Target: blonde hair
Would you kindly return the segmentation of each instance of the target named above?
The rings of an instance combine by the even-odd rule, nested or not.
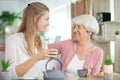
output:
[[[33,2],[35,3],[28,4],[28,5],[24,10],[23,15],[22,22],[18,30],[18,32],[22,32],[24,35],[26,42],[27,46],[26,49],[29,55],[33,55],[35,52],[35,47],[40,51],[42,48],[43,50],[42,46],[42,42],[38,34],[38,26],[37,25],[38,21],[41,17],[42,16],[43,16],[45,11],[49,11],[49,8],[45,5],[41,3],[37,2]],[[37,22],[34,21],[34,17],[37,16]]]

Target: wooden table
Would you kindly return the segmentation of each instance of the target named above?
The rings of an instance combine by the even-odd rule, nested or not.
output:
[[[86,78],[82,77],[69,77],[71,76],[65,77],[65,80],[120,80],[120,74],[118,75],[106,77],[102,76],[94,76],[84,77]]]
[[[120,74],[118,74],[118,75],[106,77],[106,78],[103,76],[93,76],[85,77],[81,77],[69,76],[65,76],[65,79],[63,80],[120,80]],[[34,80],[45,80],[43,79],[31,79]],[[25,79],[20,79],[23,80],[27,80]],[[13,78],[12,80],[14,80]],[[15,80],[17,80],[16,78]],[[20,80],[19,78],[18,80]]]

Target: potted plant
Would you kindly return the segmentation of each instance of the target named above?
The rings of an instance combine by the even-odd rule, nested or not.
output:
[[[21,19],[20,14],[21,13],[17,13],[17,15],[15,12],[11,13],[8,11],[3,11],[1,15],[0,16],[0,36],[3,40],[3,46],[5,44],[4,40],[5,42],[5,36],[6,32],[5,31],[5,27],[8,25],[12,25],[16,19]]]
[[[116,40],[120,40],[120,31],[115,31],[115,38]]]
[[[110,54],[108,54],[104,62],[104,73],[113,73],[113,64],[111,59],[109,55]]]
[[[10,80],[10,72],[7,70],[8,68],[11,64],[10,60],[1,59],[3,60],[1,60],[1,64],[2,68],[1,66],[2,70],[2,75],[4,80]]]
[[[120,33],[119,31],[115,31],[115,35],[119,35]]]

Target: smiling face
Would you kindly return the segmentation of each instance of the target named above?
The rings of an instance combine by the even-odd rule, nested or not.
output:
[[[75,24],[73,28],[73,39],[78,42],[84,40],[85,41],[90,39],[91,32],[88,32],[84,26],[82,25],[77,25]]]
[[[48,25],[49,27],[49,12],[47,11],[45,11],[43,17],[42,15],[38,21],[38,25],[37,23],[38,29],[39,32],[44,32],[46,29]]]

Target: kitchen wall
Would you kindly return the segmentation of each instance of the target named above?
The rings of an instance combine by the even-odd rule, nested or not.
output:
[[[21,6],[20,2],[21,4],[20,0],[0,0],[0,13],[1,15],[2,11],[6,11],[15,12],[21,12]],[[3,57],[4,59],[4,51],[0,51],[0,61]],[[1,42],[0,43],[2,43],[2,40],[0,39]]]
[[[7,9],[7,11],[16,12],[21,12],[22,8],[21,7],[22,2],[21,4],[21,0],[0,0],[0,14],[2,11],[6,11]]]
[[[114,8],[115,6],[115,21],[120,21],[120,9],[119,11],[120,7],[120,0],[114,0],[115,2],[114,6],[115,4]]]
[[[101,12],[110,12],[111,14],[111,20],[114,21],[114,0],[93,0],[93,14],[96,18],[96,13]]]

